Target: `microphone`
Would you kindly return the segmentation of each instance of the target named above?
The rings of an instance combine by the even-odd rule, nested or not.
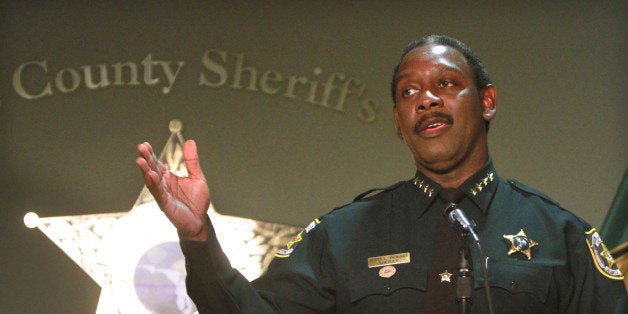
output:
[[[463,210],[454,202],[450,202],[448,206],[444,210],[443,214],[454,228],[462,232],[463,237],[470,233],[478,249],[482,262],[483,260],[482,266],[484,281],[484,286],[486,293],[486,297],[489,310],[489,313],[494,313],[493,308],[491,292],[488,277],[488,258],[484,256],[479,237],[475,231],[476,223],[467,217]],[[460,301],[462,313],[466,313],[467,302],[472,300],[471,294],[468,290],[473,288],[473,278],[467,273],[469,272],[468,261],[466,254],[468,253],[464,247],[461,252],[461,277],[457,287],[460,291],[457,291]]]
[[[455,228],[459,230],[464,233],[469,233],[472,237],[475,242],[477,243],[481,242],[477,234],[474,230],[476,226],[475,222],[467,217],[463,210],[458,207],[456,203],[450,203],[446,209],[445,208],[444,214],[450,223]]]

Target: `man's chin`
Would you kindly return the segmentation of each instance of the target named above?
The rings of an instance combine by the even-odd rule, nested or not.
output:
[[[417,169],[423,172],[428,172],[437,174],[441,175],[449,173],[455,169],[456,163],[450,160],[435,160],[425,162],[427,161],[417,162]]]

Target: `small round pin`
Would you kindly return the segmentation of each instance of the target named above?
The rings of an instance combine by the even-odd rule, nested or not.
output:
[[[382,267],[379,271],[379,276],[383,278],[389,278],[395,274],[396,272],[396,268],[393,266],[389,265]]]

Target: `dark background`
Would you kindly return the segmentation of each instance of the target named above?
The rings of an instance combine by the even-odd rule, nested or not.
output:
[[[76,2],[0,1],[0,266],[0,313],[94,313],[101,288],[38,230],[25,228],[22,216],[31,210],[44,217],[129,211],[144,184],[134,163],[136,144],[148,139],[159,152],[169,136],[168,122],[176,117],[184,123],[184,137],[196,139],[217,210],[226,214],[301,226],[370,187],[387,185],[414,176],[413,161],[404,144],[395,138],[388,81],[402,49],[413,38],[432,33],[444,33],[464,40],[483,58],[499,89],[498,114],[490,129],[491,154],[502,177],[513,177],[540,189],[594,225],[601,226],[626,167],[628,147],[626,137],[626,5],[620,1],[530,1],[523,4],[504,4],[499,1],[462,4],[458,1],[420,2],[415,1],[305,2],[131,2]],[[227,68],[232,75],[235,55],[242,52],[247,66],[288,75],[301,75],[323,83],[332,72],[357,79],[366,86],[360,100],[371,99],[380,106],[375,120],[367,124],[356,118],[358,107],[355,95],[348,98],[344,113],[304,102],[304,97],[294,99],[228,87],[212,88],[198,85],[202,54],[211,49],[225,50],[229,56]],[[52,85],[59,70],[130,61],[139,63],[150,53],[154,59],[186,62],[169,94],[161,93],[165,77],[158,71],[153,75],[161,80],[157,85],[115,86],[90,91],[83,85],[66,94],[54,88],[51,96],[28,101],[16,93],[12,76],[22,63],[47,61],[47,73],[33,67],[24,82],[33,90],[49,81]],[[318,77],[313,73],[316,67],[323,71]]]

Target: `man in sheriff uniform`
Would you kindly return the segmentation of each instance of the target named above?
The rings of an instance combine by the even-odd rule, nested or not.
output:
[[[148,187],[162,209],[178,230],[186,259],[188,292],[201,313],[454,313],[463,310],[469,313],[620,313],[626,296],[622,276],[595,229],[541,193],[518,182],[500,177],[493,166],[488,152],[487,133],[497,108],[496,90],[479,58],[463,43],[445,36],[427,36],[411,43],[403,53],[392,79],[395,124],[400,138],[405,141],[414,157],[417,173],[412,179],[400,182],[375,194],[369,193],[315,220],[281,250],[264,275],[250,283],[231,267],[221,249],[206,212],[210,201],[208,186],[199,165],[195,142],[187,141],[184,151],[189,178],[177,178],[157,162],[149,143],[140,144],[138,163]],[[474,221],[460,231],[452,227],[445,217],[449,211],[465,222]],[[481,245],[471,239],[469,234],[478,236]]]

